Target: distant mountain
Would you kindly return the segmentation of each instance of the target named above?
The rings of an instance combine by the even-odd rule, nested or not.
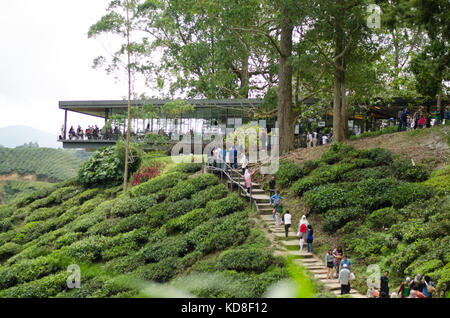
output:
[[[10,148],[15,148],[15,147],[24,145],[26,143],[37,143],[40,147],[55,148],[62,148],[62,145],[56,141],[57,139],[56,133],[53,135],[35,128],[27,126],[7,126],[9,127],[0,128],[0,145]]]

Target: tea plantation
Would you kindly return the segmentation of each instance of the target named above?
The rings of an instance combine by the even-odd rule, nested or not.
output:
[[[332,237],[338,238],[338,242],[350,256],[356,269],[356,281],[351,285],[366,293],[367,266],[371,264],[379,264],[381,271],[389,270],[392,291],[397,291],[399,284],[408,276],[413,278],[416,274],[429,275],[437,287],[437,296],[445,296],[450,288],[450,167],[446,166],[431,173],[427,166],[419,164],[414,165],[407,159],[394,158],[390,152],[382,148],[357,150],[350,146],[339,144],[333,144],[329,151],[325,152],[319,160],[309,161],[300,166],[287,161],[282,162],[277,176],[277,183],[283,186],[292,198],[299,198],[306,204],[307,212],[317,216],[321,224],[313,224]],[[325,255],[328,249],[338,247],[331,244],[315,247]]]
[[[225,186],[213,174],[198,174],[200,166],[195,164],[183,164],[171,168],[146,182],[131,187],[126,194],[121,193],[122,186],[85,188],[74,179],[30,194],[8,205],[0,206],[0,297],[148,297],[150,282],[164,284],[191,294],[203,297],[261,297],[270,285],[287,276],[283,261],[273,256],[267,249],[269,244],[261,231],[250,225],[249,216],[251,212],[236,194],[230,194]],[[69,289],[66,281],[72,273],[66,269],[72,264],[78,265],[81,270],[81,288]],[[208,275],[211,279],[198,284],[197,275]]]

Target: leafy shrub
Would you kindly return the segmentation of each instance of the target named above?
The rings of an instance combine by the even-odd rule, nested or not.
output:
[[[1,246],[0,247],[0,260],[4,259],[16,254],[22,249],[20,245],[12,242],[9,242]]]
[[[428,239],[423,239],[413,242],[412,244],[401,246],[393,256],[391,260],[392,265],[391,265],[394,270],[399,273],[404,273],[406,268],[412,264],[415,259],[426,253],[430,246],[434,246],[432,240]]]
[[[391,177],[391,171],[389,166],[380,166],[376,167],[372,167],[360,169],[349,171],[343,174],[341,180],[347,182],[358,182],[364,179],[370,179],[368,178],[377,179],[381,179]],[[365,160],[364,158],[359,160]]]
[[[180,172],[191,174],[195,173],[201,170],[202,168],[202,164],[200,163],[178,163],[174,170]]]
[[[61,272],[56,274],[47,276],[35,281],[16,286],[2,291],[0,291],[0,297],[7,298],[48,298],[54,296],[66,288],[67,288],[67,280],[71,273],[67,272]]]
[[[246,271],[263,272],[273,263],[274,259],[273,255],[268,251],[264,249],[251,248],[249,249],[234,249],[223,252],[220,256],[218,262],[218,266],[226,269],[240,271]]]
[[[432,172],[430,178],[423,183],[423,184],[427,185],[432,186],[444,194],[444,195],[450,193],[450,165],[448,165],[443,168],[436,170]]]
[[[392,203],[395,208],[400,208],[409,204],[416,201],[424,201],[432,197],[436,194],[436,190],[433,187],[420,184],[409,183],[405,183],[396,187],[390,194]]]
[[[376,166],[386,165],[390,165],[393,161],[392,155],[391,152],[386,149],[382,148],[372,148],[370,149],[363,149],[358,151],[358,158],[366,159],[370,159],[374,162]]]
[[[107,233],[111,235],[117,235],[115,234],[127,232],[143,227],[147,225],[149,221],[149,217],[147,214],[141,213],[143,214],[134,214],[122,219],[118,220],[111,226],[110,227]]]
[[[359,135],[354,135],[350,136],[350,140],[354,140],[359,139],[370,137],[375,137],[383,134],[387,134],[394,133],[398,132],[398,127],[396,126],[389,126],[375,131],[365,132]]]
[[[348,222],[364,216],[366,212],[364,209],[357,207],[349,207],[347,208],[343,208],[331,210],[327,211],[324,216],[323,227],[324,231],[329,233],[333,233],[342,227]]]
[[[187,254],[191,251],[191,247],[188,241],[184,237],[183,235],[179,235],[181,236],[168,237],[161,241],[155,243],[151,242],[146,245],[137,253],[147,262],[155,263],[169,257],[181,257]]]
[[[162,190],[171,188],[175,186],[179,181],[187,178],[187,174],[179,172],[173,172],[175,173],[166,174],[156,177],[144,183],[138,185],[132,188],[127,194],[131,197],[136,197],[156,193]]]
[[[311,172],[315,169],[319,167],[323,162],[320,160],[308,160],[304,162],[303,167],[305,174],[305,175],[310,173]]]
[[[178,201],[184,199],[189,199],[191,195],[195,193],[198,189],[195,186],[190,180],[186,180],[179,183],[172,189],[171,190],[166,200],[169,201],[173,202]]]
[[[77,241],[81,237],[82,233],[80,232],[69,232],[71,233],[67,233],[58,238],[55,242],[55,248],[57,249],[61,248],[65,246],[68,246]]]
[[[86,238],[80,241],[74,243],[67,247],[64,251],[64,255],[79,260],[92,262],[100,259],[102,250],[106,247],[108,243],[108,238],[101,236],[94,235]]]
[[[394,188],[399,184],[395,179],[365,179],[357,183],[355,183],[350,195],[348,198],[349,202],[353,202],[352,206],[353,205],[359,205],[365,208],[373,211],[374,210],[389,206],[391,203],[391,193]]]
[[[220,200],[210,202],[206,205],[206,209],[207,213],[213,216],[217,217],[221,217],[242,209],[244,208],[244,204],[242,199],[235,193],[225,198]]]
[[[213,219],[200,225],[186,235],[186,239],[189,244],[196,247],[197,250],[201,251],[204,255],[217,250],[222,250],[228,247],[238,245],[244,242],[250,231],[249,225],[247,221],[247,211],[236,213],[234,213],[220,219]]]
[[[340,164],[322,166],[313,171],[311,176],[313,176],[319,178],[322,182],[326,183],[335,182],[339,181],[343,175],[345,173],[354,169],[356,165],[349,163],[338,163]]]
[[[313,190],[306,191],[303,197],[306,204],[311,210],[313,212],[321,213],[326,211],[330,209],[337,208],[345,207],[349,205],[348,198],[348,193],[350,192],[347,187],[340,184],[328,184],[317,187]]]
[[[152,194],[147,196],[140,196],[135,198],[131,198],[124,195],[119,198],[115,200],[114,205],[110,213],[115,216],[128,216],[135,213],[140,213],[145,211],[157,203],[156,195]]]
[[[125,163],[125,146],[124,142],[118,141],[114,147],[108,147],[95,151],[89,159],[88,161],[82,164],[78,173],[79,182],[86,187],[90,187],[94,185],[113,186],[120,184],[123,180],[123,174]],[[132,143],[130,146],[130,152],[132,155],[133,160],[129,161],[128,167],[130,175],[131,174],[136,171],[140,164],[142,155],[142,151],[137,144]]]
[[[430,175],[428,168],[424,165],[416,164],[414,167],[411,162],[407,160],[397,160],[391,165],[392,173],[397,179],[412,182],[419,182],[424,181],[428,179]]]
[[[119,273],[127,273],[131,272],[135,270],[140,266],[144,265],[144,260],[141,253],[135,253],[133,254],[115,258],[106,263],[106,268],[114,272]]]
[[[193,206],[196,208],[200,208],[205,206],[208,202],[224,198],[228,193],[228,191],[225,185],[223,184],[217,184],[219,185],[209,187],[204,190],[198,192],[193,194],[190,200],[193,202]]]
[[[147,181],[159,175],[160,174],[160,170],[156,167],[147,167],[135,173],[133,176],[131,185],[134,186]]]
[[[175,274],[178,267],[180,263],[180,259],[176,257],[169,257],[164,259],[157,263],[149,264],[142,266],[132,273],[139,278],[143,279],[157,282],[161,283],[166,282]]]
[[[172,234],[180,232],[184,233],[188,232],[206,220],[208,216],[204,208],[199,208],[191,211],[186,214],[176,218],[169,220],[166,224],[166,229],[168,234]]]
[[[322,184],[323,183],[321,179],[319,177],[315,176],[307,176],[295,182],[291,188],[292,193],[297,194],[295,195],[301,196],[307,191],[312,189]]]
[[[398,213],[395,209],[391,207],[387,207],[387,208],[380,209],[373,212],[368,216],[366,220],[366,224],[371,228],[381,230],[379,229],[389,228],[397,222],[398,218]]]
[[[322,161],[328,164],[333,164],[338,162],[344,159],[345,158],[352,157],[356,157],[357,153],[357,151],[351,146],[341,143],[333,143],[327,152],[324,152],[321,157],[321,161]]]
[[[274,175],[276,176],[278,185],[282,187],[283,188],[288,187],[295,181],[302,177],[306,174],[304,169],[298,165],[286,160],[281,160],[279,164],[279,168],[276,174]]]

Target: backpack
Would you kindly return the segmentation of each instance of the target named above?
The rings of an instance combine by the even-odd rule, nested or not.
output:
[[[311,231],[308,231],[307,239],[312,241],[313,239],[313,230],[309,230]]]

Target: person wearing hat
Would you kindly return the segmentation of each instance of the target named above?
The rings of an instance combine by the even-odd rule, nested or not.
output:
[[[343,264],[343,268],[339,271],[339,278],[338,278],[341,285],[341,295],[348,294],[350,294],[350,272],[348,268],[347,264]]]
[[[410,294],[410,284],[411,280],[408,276],[404,282],[403,281],[397,293],[400,297],[401,298],[408,298]]]

